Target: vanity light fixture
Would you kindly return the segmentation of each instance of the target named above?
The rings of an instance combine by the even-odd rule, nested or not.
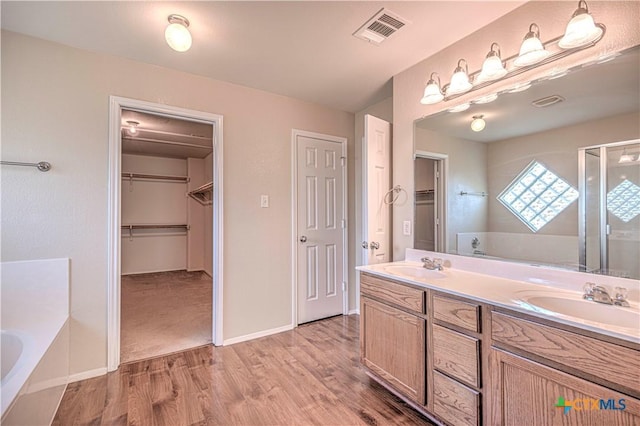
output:
[[[132,136],[137,134],[138,133],[138,129],[137,128],[139,124],[139,122],[135,121],[126,121],[126,122],[128,126],[126,130]]]
[[[569,72],[569,70],[567,69],[554,68],[551,72],[548,77],[549,80],[551,80],[559,78],[566,76]]]
[[[452,112],[453,113],[465,111],[470,108],[470,103],[464,103],[448,109],[448,112]]]
[[[629,154],[626,152],[626,148],[624,148],[622,153],[619,159],[618,163],[620,164],[633,162],[634,161],[634,157],[633,154]]]
[[[483,119],[484,115],[474,115],[471,124],[471,129],[475,132],[479,132],[483,130],[485,128],[486,124],[485,120]]]
[[[573,14],[566,28],[565,33],[558,43],[558,46],[563,49],[569,49],[584,46],[599,38],[603,34],[603,29],[595,25],[594,20],[588,9],[588,6],[585,0],[579,0],[578,7]]]
[[[489,53],[487,54],[482,66],[481,73],[476,77],[475,83],[478,84],[499,79],[505,76],[507,72],[502,61],[500,48],[498,44],[494,42],[491,46]]]
[[[169,24],[165,31],[165,38],[168,45],[177,52],[184,52],[189,50],[192,44],[192,38],[188,28],[190,23],[185,17],[175,14],[168,15]]]
[[[518,57],[516,57],[513,63],[515,67],[529,66],[537,63],[547,58],[551,53],[545,49],[540,39],[540,31],[538,25],[534,23],[532,23],[529,28],[529,32],[525,36],[520,49]]]
[[[440,79],[439,75],[435,72],[433,72],[430,77],[425,88],[423,96],[420,102],[425,105],[428,105],[438,103],[444,99],[444,94],[442,93]],[[434,77],[434,75],[437,79],[437,83]]]
[[[443,101],[447,102],[464,95],[468,92],[483,89],[497,81],[504,80],[522,74],[542,65],[546,65],[575,53],[594,46],[603,38],[606,28],[602,23],[595,23],[585,0],[579,0],[578,7],[567,26],[564,34],[543,42],[540,37],[540,27],[535,23],[531,23],[528,31],[520,45],[519,53],[502,59],[500,46],[493,42],[480,70],[469,73],[468,64],[464,58],[459,60],[449,83],[444,86],[438,77],[437,83],[433,72],[420,100],[422,104],[429,105]],[[531,83],[521,83],[508,90],[498,92],[498,94],[518,92],[529,88]],[[556,69],[546,77],[537,80],[557,78],[566,75],[568,71]],[[616,56],[606,55],[594,61],[607,61]],[[495,99],[493,95],[489,95],[486,102]],[[485,98],[481,98],[472,103],[482,103]],[[459,111],[458,106],[448,111]],[[581,65],[586,66],[591,64],[584,63]],[[489,89],[486,93],[492,93]]]
[[[473,87],[469,79],[468,71],[468,67],[467,63],[465,59],[460,59],[456,67],[452,76],[451,81],[449,85],[446,90],[446,95],[448,96],[460,94],[464,93],[468,91]]]
[[[522,92],[529,89],[532,86],[530,82],[526,82],[524,83],[519,83],[512,87],[511,89],[507,90],[507,93],[517,93]]]
[[[486,104],[494,101],[498,98],[498,94],[494,93],[486,96],[484,96],[473,101],[474,104]]]

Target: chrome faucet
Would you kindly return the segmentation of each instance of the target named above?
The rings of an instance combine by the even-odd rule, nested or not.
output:
[[[616,291],[615,298],[611,297],[606,287],[597,285],[595,283],[587,282],[584,287],[583,299],[605,304],[626,307],[630,306],[626,298],[628,293],[626,288],[622,287],[616,287],[615,290]]]
[[[428,257],[425,257],[420,260],[423,262],[423,266],[425,269],[442,271],[444,269],[443,264],[443,259],[439,258],[436,258],[432,259]]]

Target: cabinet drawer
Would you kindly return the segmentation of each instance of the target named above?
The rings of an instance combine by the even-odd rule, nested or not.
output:
[[[479,388],[481,384],[480,382],[479,363],[479,340],[434,324],[433,327],[433,362],[435,368],[468,384]]]
[[[554,362],[614,384],[624,386],[631,394],[637,394],[640,381],[640,351],[530,321],[497,312],[492,312],[492,340],[539,356]]]
[[[437,372],[434,372],[433,384],[434,386],[434,413],[451,425],[459,425],[478,426],[480,419],[480,398],[479,393]]]
[[[383,279],[378,278],[370,275],[361,274],[361,292],[365,294],[395,305],[420,313],[425,313],[425,291]]]
[[[437,295],[433,296],[433,311],[435,319],[475,332],[480,332],[480,323],[479,319],[480,305],[469,303]]]

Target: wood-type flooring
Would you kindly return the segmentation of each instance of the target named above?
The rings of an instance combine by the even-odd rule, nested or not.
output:
[[[378,425],[432,425],[426,419],[367,376],[359,363],[359,316],[354,315],[336,317],[300,326],[294,330],[224,347],[207,346],[165,356],[123,365],[116,371],[103,376],[69,384],[52,425],[58,426],[77,425]]]

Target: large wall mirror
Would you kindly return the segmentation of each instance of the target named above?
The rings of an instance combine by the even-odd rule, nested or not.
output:
[[[421,230],[413,245],[417,248],[432,240],[426,233],[439,230],[432,222],[437,215],[425,208],[425,189],[430,198],[445,204],[441,242],[433,246],[436,250],[463,255],[504,259],[638,279],[640,275],[640,106],[640,46],[593,63],[573,68],[565,75],[557,72],[553,77],[535,81],[526,91],[500,92],[496,99],[488,103],[472,103],[467,110],[459,112],[446,111],[415,121],[414,133],[416,153],[431,153],[447,157],[446,182],[442,194],[438,194],[438,186],[431,184],[432,171],[415,173],[415,189],[421,191],[415,198],[415,230]],[[472,120],[479,115],[486,124],[482,131],[474,131],[471,127]],[[425,160],[416,157],[416,170],[423,170]]]

